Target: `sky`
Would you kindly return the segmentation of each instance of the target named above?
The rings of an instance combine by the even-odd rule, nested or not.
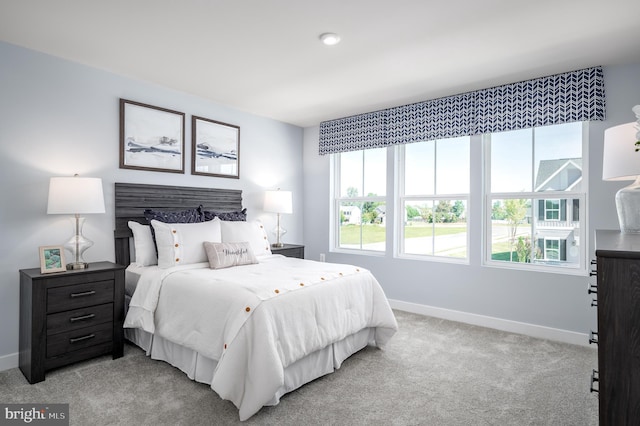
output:
[[[531,191],[539,161],[549,159],[582,158],[582,124],[578,122],[537,128],[496,133],[491,135],[491,192],[512,192]],[[463,194],[469,192],[470,172],[470,162],[469,137],[460,137],[405,145],[405,195],[428,195]],[[358,196],[372,194],[382,196],[386,194],[386,147],[369,150],[341,153],[341,195],[346,196],[348,187],[358,188]],[[362,158],[365,154],[364,186],[363,179]],[[535,138],[535,152],[533,148],[533,138]],[[434,160],[437,170],[434,176]]]

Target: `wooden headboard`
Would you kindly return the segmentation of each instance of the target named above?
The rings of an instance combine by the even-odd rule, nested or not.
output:
[[[190,209],[202,205],[204,209],[219,212],[237,211],[242,210],[242,191],[230,189],[204,188],[125,183],[115,183],[115,257],[116,263],[127,266],[130,264],[130,246],[129,239],[133,236],[127,221],[135,221],[143,224],[147,224],[144,214],[144,209],[149,209],[165,211],[174,211]]]

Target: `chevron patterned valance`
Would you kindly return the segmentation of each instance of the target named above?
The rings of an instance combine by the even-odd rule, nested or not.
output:
[[[601,67],[594,67],[447,97],[324,122],[320,124],[319,151],[320,155],[436,139],[512,130],[577,121],[605,120],[605,101],[603,72]]]

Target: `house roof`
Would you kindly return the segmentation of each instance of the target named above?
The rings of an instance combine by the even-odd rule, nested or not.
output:
[[[264,1],[168,0],[141,1],[119,0],[102,1],[0,0],[0,40],[108,71],[196,95],[236,109],[305,127],[327,120],[590,67],[640,62],[637,19],[640,14],[639,0],[549,0],[527,1],[474,0],[441,1],[407,0],[327,0],[320,2],[293,0]],[[343,41],[331,47],[320,44],[320,33],[337,32]]]
[[[550,190],[555,190],[562,191],[572,189],[582,178],[582,158],[569,158],[567,159],[541,160],[539,166],[536,177],[535,188],[535,192]],[[561,185],[558,184],[558,180],[553,179],[564,171],[567,179],[563,179]],[[572,170],[576,172],[571,173]]]

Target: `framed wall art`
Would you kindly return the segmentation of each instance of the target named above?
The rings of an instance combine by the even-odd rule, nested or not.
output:
[[[40,246],[39,250],[41,269],[41,274],[66,271],[66,266],[64,256],[64,248],[61,246]]]
[[[240,140],[240,127],[235,125],[225,123],[201,117],[192,116],[192,174],[232,178],[239,178]]]
[[[120,98],[120,168],[179,173],[184,173],[184,152],[185,114],[181,112],[165,109]]]

